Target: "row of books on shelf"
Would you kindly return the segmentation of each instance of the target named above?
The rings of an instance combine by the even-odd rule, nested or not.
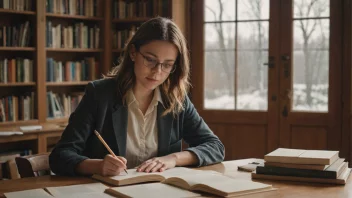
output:
[[[94,57],[88,57],[83,60],[79,61],[68,61],[66,62],[56,61],[52,58],[47,58],[47,82],[54,82],[75,81],[80,81],[95,80],[97,75],[99,72],[99,64],[95,59]]]
[[[126,44],[131,37],[135,34],[137,28],[136,26],[132,26],[130,29],[121,30],[117,30],[113,31],[112,43],[112,47],[115,49],[120,49],[124,48],[125,42]]]
[[[0,180],[7,179],[16,179],[20,178],[15,160],[16,157],[24,156],[28,155],[32,155],[32,150],[30,149],[26,149],[22,150],[10,151],[0,153]]]
[[[25,120],[29,120],[34,119],[34,92],[31,92],[30,94],[18,96],[7,96],[0,99],[0,122],[4,122]],[[54,93],[50,91],[47,94],[47,114],[48,118],[58,118],[67,117],[75,110],[83,96],[83,93],[79,92],[75,93],[63,94]]]
[[[48,20],[46,30],[46,46],[54,48],[99,48],[100,28],[96,26],[89,27],[82,22],[71,25],[66,27],[61,24],[53,25],[51,21]]]
[[[0,8],[7,9],[9,9],[19,11],[31,11],[33,10],[33,6],[32,1],[34,0],[0,0]]]
[[[8,96],[1,98],[0,99],[0,122],[16,121],[23,120],[29,120],[34,119],[34,92],[31,92],[31,93],[19,96]]]
[[[83,96],[83,93],[78,93],[60,94],[49,91],[48,93],[47,91],[47,112],[48,118],[57,118],[68,117],[77,107]]]
[[[283,148],[279,148],[264,156],[264,162],[257,165],[255,170],[252,174],[252,178],[259,179],[284,180],[289,181],[312,182],[322,183],[345,184],[350,174],[351,170],[348,166],[348,162],[345,162],[345,158],[339,158],[339,151],[317,150],[289,149]]]
[[[76,15],[82,15],[90,17],[98,15],[97,10],[97,1],[99,0],[46,0],[46,12],[51,13],[61,14]]]
[[[121,0],[114,0],[113,3],[113,8],[112,15],[113,13],[113,18],[121,18],[119,19],[138,17],[150,17],[154,15],[156,11],[155,11],[157,3],[157,1],[153,0],[148,1],[144,0],[129,1]]]
[[[18,58],[14,59],[6,59],[0,60],[0,83],[4,83],[25,82],[33,82],[33,61],[29,59],[23,58]]]
[[[1,26],[0,29],[0,46],[13,47],[25,47],[30,45],[31,35],[31,26],[28,20],[27,22],[18,25],[12,26]]]

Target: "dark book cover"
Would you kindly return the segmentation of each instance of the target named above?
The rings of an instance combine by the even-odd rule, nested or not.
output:
[[[263,166],[261,165],[257,166],[256,171],[257,174],[273,175],[284,176],[306,177],[321,178],[335,179],[338,177],[342,170],[346,168],[348,164],[343,162],[334,170],[333,169],[319,170],[298,169],[292,168],[279,167],[267,166]]]

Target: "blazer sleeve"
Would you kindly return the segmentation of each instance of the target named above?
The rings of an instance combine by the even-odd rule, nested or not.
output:
[[[183,125],[183,137],[185,141],[190,146],[186,150],[193,152],[197,157],[199,162],[196,166],[203,166],[218,163],[224,160],[225,150],[224,146],[220,140],[211,130],[201,117],[199,115],[194,106],[191,102],[188,97],[186,97],[185,106],[184,118]]]
[[[69,122],[62,135],[61,138],[51,153],[49,157],[49,162],[51,170],[56,174],[61,175],[65,175],[72,176],[76,175],[75,170],[76,165],[82,161],[89,158],[81,154],[85,148],[85,144],[89,136],[91,135],[95,125],[95,117],[97,108],[97,104],[95,98],[94,84],[91,81],[87,86],[83,97],[81,101],[73,113],[70,115]]]

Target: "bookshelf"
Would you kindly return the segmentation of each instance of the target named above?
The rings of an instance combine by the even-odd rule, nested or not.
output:
[[[0,25],[2,33],[12,33],[2,27],[18,26],[17,44],[10,44],[0,41],[0,61],[6,59],[8,68],[10,60],[19,58],[31,61],[30,75],[29,80],[17,80],[18,71],[13,79],[8,79],[10,75],[5,79],[0,78],[1,98],[8,95],[20,95],[25,92],[33,93],[32,105],[33,117],[29,119],[12,119],[0,120],[0,126],[13,126],[29,124],[40,124],[55,120],[55,118],[49,117],[47,110],[48,105],[47,94],[49,92],[61,94],[75,92],[83,92],[86,84],[90,81],[101,77],[101,75],[109,71],[123,51],[124,44],[138,27],[142,23],[154,16],[163,16],[175,19],[182,28],[185,23],[184,16],[180,18],[180,13],[185,12],[186,4],[185,0],[110,0],[86,0],[82,1],[70,0],[25,0],[23,5],[6,5],[0,5]],[[79,75],[63,76],[63,70],[51,75],[52,78],[48,79],[49,73],[55,73],[49,69],[66,68],[67,64],[81,62],[77,67],[81,67],[75,72],[82,73],[82,64],[90,57],[92,62],[97,62],[94,74],[87,76]],[[20,35],[27,26],[28,41]],[[78,39],[83,33],[88,34],[91,38]],[[67,122],[67,116],[63,116],[58,121]],[[119,39],[114,38],[114,33],[120,32]],[[2,40],[16,40],[16,38],[5,38],[1,36]],[[51,62],[52,68],[48,67],[48,58]],[[73,2],[85,2],[84,6]],[[4,69],[4,64],[0,65],[0,69]],[[14,111],[19,111],[17,106]],[[80,28],[86,28],[83,32]],[[7,72],[3,71],[0,76]],[[179,19],[184,19],[181,23]],[[81,33],[79,36],[77,30]]]
[[[0,131],[17,131],[19,126],[28,125],[42,125],[45,129],[24,136],[0,137],[0,153],[13,149],[21,149],[27,144],[34,153],[48,151],[46,137],[52,137],[50,142],[52,146],[61,134],[70,113],[75,108],[70,105],[70,111],[58,117],[51,117],[47,107],[51,106],[47,98],[49,93],[57,94],[56,101],[64,103],[62,95],[71,96],[70,100],[78,104],[84,90],[89,81],[100,78],[110,70],[123,51],[124,41],[120,41],[120,47],[113,46],[114,31],[119,31],[135,29],[142,23],[155,16],[163,16],[172,18],[182,27],[186,27],[186,17],[180,15],[188,6],[187,0],[61,0],[24,0],[22,5],[13,5],[14,1],[0,0],[0,99],[11,97],[16,97],[10,107],[8,101],[0,100]],[[122,5],[126,16],[119,16],[116,10]],[[24,100],[28,97],[32,99],[26,100],[27,109],[23,109]],[[12,115],[13,119],[9,119],[9,111],[16,112]],[[5,34],[10,35],[16,34],[17,36],[3,38]],[[125,36],[126,41],[132,33],[128,32]],[[11,2],[8,6],[4,4],[5,1]],[[71,71],[71,75],[66,75],[69,74],[63,70]],[[25,111],[28,117],[22,117]],[[84,2],[84,5],[80,7],[80,2]],[[3,111],[6,116],[1,116]],[[5,30],[4,27],[12,27]]]

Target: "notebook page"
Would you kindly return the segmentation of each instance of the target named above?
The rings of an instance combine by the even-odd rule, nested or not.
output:
[[[110,177],[111,179],[120,181],[121,180],[125,180],[138,177],[143,176],[147,176],[152,174],[161,175],[158,173],[151,173],[141,172],[137,172],[136,169],[128,169],[127,172],[128,174],[124,173],[126,172],[121,172],[120,175],[112,176]]]
[[[303,154],[306,150],[298,149],[289,149],[283,148],[279,148],[274,151],[266,155],[266,156],[270,156],[287,157],[297,157]]]
[[[115,198],[114,196],[101,192],[91,192],[89,193],[84,193],[68,195],[64,195],[56,197],[54,198]]]
[[[299,157],[306,158],[320,158],[329,159],[337,155],[338,153],[338,151],[319,150],[308,150],[306,151],[299,156]]]
[[[28,190],[20,191],[5,193],[3,194],[7,197],[5,198],[24,198],[22,197],[31,198],[51,198],[53,197],[44,190],[42,189],[31,189],[33,190]]]
[[[165,178],[172,177],[176,177],[180,175],[186,175],[193,174],[201,172],[209,172],[207,171],[195,170],[187,168],[181,167],[174,167],[176,168],[169,169],[162,172],[147,173],[145,172],[137,172],[136,169],[129,169],[127,170],[128,174],[127,174],[123,172],[119,175],[110,177],[111,179],[116,180],[125,180],[141,176],[156,175],[160,175],[164,177]],[[214,172],[216,171],[212,171],[210,172]]]
[[[172,177],[176,177],[188,175],[203,174],[221,174],[215,171],[205,170],[196,170],[188,168],[180,167],[176,167],[171,169],[170,169],[160,173],[162,175],[166,178],[165,179]]]
[[[197,184],[203,184],[209,186],[213,188],[229,194],[232,193],[240,192],[250,190],[261,189],[270,188],[271,186],[272,185],[262,184],[262,183],[245,180],[234,179],[229,177],[218,174],[200,174],[196,175],[192,175],[182,176],[178,177],[181,178],[186,181],[189,185],[193,186]]]
[[[88,184],[72,185],[68,186],[50,187],[46,187],[47,190],[55,197],[64,196],[75,195],[93,193],[98,192],[103,193],[106,188],[108,188],[108,187],[101,183],[92,183]]]
[[[139,198],[146,198],[165,197],[169,198],[190,197],[198,197],[201,195],[200,194],[185,190],[169,185],[161,183],[152,183],[148,184],[142,184],[130,186],[120,187],[115,187],[108,190],[113,191],[111,190],[116,191],[124,195],[126,195],[130,197]]]

